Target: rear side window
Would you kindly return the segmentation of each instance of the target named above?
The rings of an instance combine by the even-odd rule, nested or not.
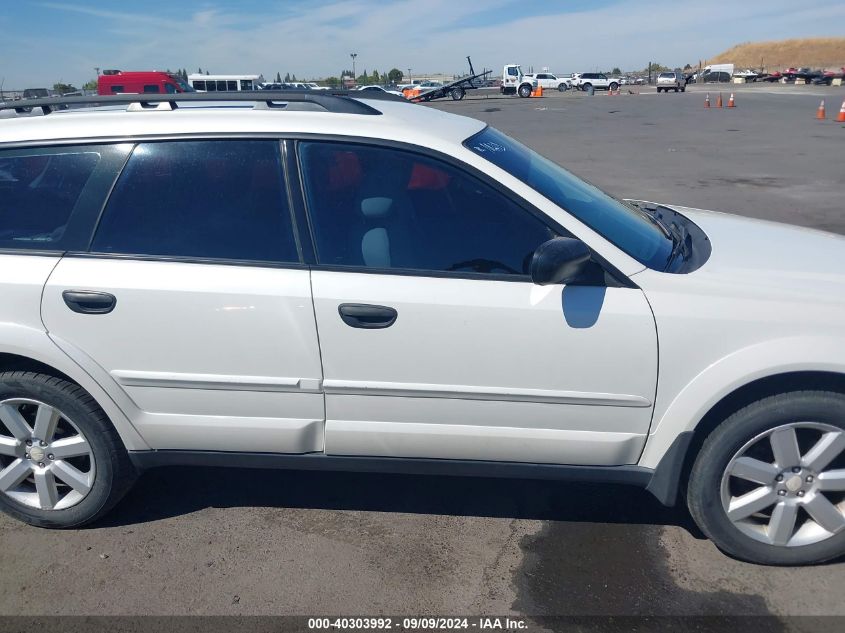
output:
[[[152,84],[154,85],[144,85],[143,89],[144,93],[159,93],[159,87],[160,86]]]
[[[127,146],[92,146],[43,149],[0,151],[0,248],[43,250],[66,250],[84,247],[87,243],[97,210],[101,207],[105,193],[113,182],[121,149],[125,158]],[[74,229],[74,220],[85,214],[90,222],[81,232]]]
[[[185,141],[138,144],[118,181],[105,209],[92,245],[94,252],[189,258],[217,259],[291,263],[299,261],[285,189],[278,142],[270,140],[227,141]]]

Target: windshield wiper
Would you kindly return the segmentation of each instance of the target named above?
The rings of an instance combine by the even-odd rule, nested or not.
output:
[[[670,228],[662,221],[662,218],[651,212],[657,209],[639,205],[642,203],[623,201],[626,204],[641,216],[659,228],[666,238],[676,241]]]

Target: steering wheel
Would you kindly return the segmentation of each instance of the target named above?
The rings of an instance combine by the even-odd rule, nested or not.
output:
[[[494,260],[482,259],[480,258],[456,263],[449,267],[447,271],[456,271],[468,268],[473,272],[486,273],[490,273],[496,270],[502,271],[506,273],[520,275],[521,273],[501,262]]]

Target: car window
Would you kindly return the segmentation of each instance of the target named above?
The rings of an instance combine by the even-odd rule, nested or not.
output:
[[[511,67],[507,69],[507,74],[510,76],[517,76],[518,72],[517,68],[513,67]]]
[[[118,180],[105,209],[92,245],[94,252],[277,262],[299,262],[283,180],[279,144],[271,140],[233,140],[229,141],[184,141],[138,144]]]
[[[423,271],[443,271],[527,276],[532,256],[537,247],[556,235],[543,222],[494,189],[451,165],[413,153],[395,149],[335,143],[307,142],[299,145],[308,205],[320,264],[330,265]]]
[[[143,92],[146,93],[158,93],[159,91],[159,87],[160,86],[152,84],[154,85],[144,85],[143,88]]]
[[[629,255],[645,265],[658,270],[664,270],[671,254],[673,243],[652,223],[635,210],[609,196],[594,186],[579,179],[561,167],[498,131],[489,127],[466,141],[464,145],[477,154],[501,168],[531,187],[614,244]]]
[[[131,146],[97,146],[0,151],[0,248],[46,250],[67,250],[83,248],[87,245],[95,217],[123,159]],[[91,222],[82,228],[78,219],[87,213]]]

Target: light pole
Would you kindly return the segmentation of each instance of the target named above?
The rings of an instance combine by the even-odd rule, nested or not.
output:
[[[358,55],[357,53],[351,53],[350,55],[352,59],[353,67],[353,86],[354,86],[357,80],[356,68],[355,63],[356,65],[356,59]]]
[[[412,83],[412,79],[411,74],[412,69],[410,68],[408,68],[408,78],[407,83]]]
[[[99,77],[100,73],[100,67],[94,67],[95,72],[97,77]]]

